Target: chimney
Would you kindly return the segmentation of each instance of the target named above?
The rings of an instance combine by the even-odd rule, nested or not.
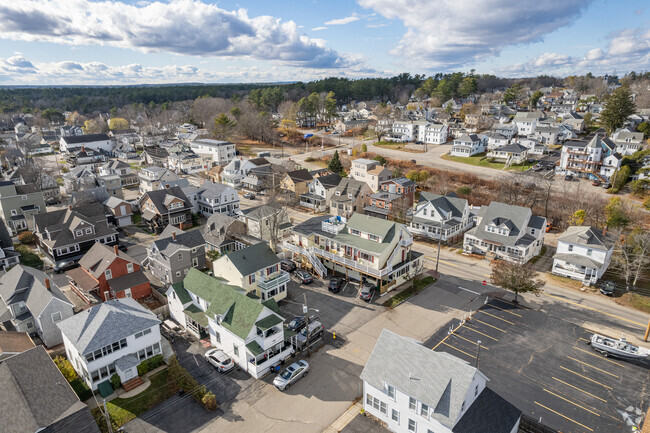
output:
[[[49,291],[51,291],[51,285],[49,277],[48,279],[47,277],[44,281],[46,289]]]
[[[172,235],[173,241],[176,241],[176,233],[174,232],[172,232]]]
[[[183,230],[183,227],[184,223],[182,222],[180,222],[179,226],[180,230]]]
[[[602,234],[604,238],[607,234],[607,226],[604,226]]]
[[[81,149],[82,152],[86,151],[85,150],[85,146],[82,146]]]
[[[117,256],[119,256],[119,250],[117,245],[114,245],[114,254]]]
[[[72,211],[70,210],[72,210],[72,205],[68,205],[68,210]]]

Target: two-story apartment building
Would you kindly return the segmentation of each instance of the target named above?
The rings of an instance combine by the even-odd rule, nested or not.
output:
[[[364,208],[370,204],[372,192],[371,188],[365,182],[349,178],[343,178],[333,191],[329,198],[329,211],[333,216],[350,217],[354,212],[363,213]]]
[[[587,284],[594,284],[600,279],[607,269],[611,261],[615,240],[613,236],[607,234],[606,231],[600,232],[589,226],[570,226],[558,239],[558,244],[552,267],[552,273],[581,281]]]
[[[253,168],[264,166],[271,164],[264,158],[256,158],[248,160],[241,158],[234,158],[225,166],[221,174],[221,182],[234,188],[242,188],[243,184],[242,185],[243,180]]]
[[[277,256],[265,242],[260,242],[220,257],[213,262],[213,270],[215,277],[223,278],[230,284],[241,288],[248,292],[252,292],[263,301],[271,299],[279,301],[287,297],[287,285],[290,279],[289,273],[280,269],[280,260]]]
[[[206,171],[211,167],[212,162],[210,161],[211,157],[208,155],[204,157],[193,152],[180,151],[182,152],[171,152],[168,158],[167,167],[172,171],[178,174],[191,174]]]
[[[486,151],[487,137],[483,135],[479,136],[476,134],[466,134],[454,139],[453,144],[450,150],[450,155],[454,156],[467,157]]]
[[[46,347],[52,347],[62,342],[61,333],[55,324],[73,315],[73,305],[54,282],[44,272],[19,264],[0,277],[0,328],[6,331],[26,332],[33,336],[38,336]]]
[[[117,246],[110,247],[97,242],[79,261],[79,267],[66,272],[72,290],[88,303],[92,303],[95,296],[102,301],[127,297],[136,299],[140,299],[151,296],[151,289],[149,280],[141,269],[139,262],[119,250]]]
[[[137,367],[141,362],[163,352],[159,326],[161,322],[154,313],[150,312],[132,298],[123,298],[104,302],[58,323],[68,359],[79,376],[91,390],[96,390],[102,383],[107,382],[113,374],[118,374],[124,387],[128,385],[130,381],[142,383],[138,373]]]
[[[341,181],[341,176],[337,174],[327,174],[320,176],[314,176],[313,180],[308,185],[307,190],[308,191],[300,195],[300,206],[319,212],[327,210],[328,206],[329,200],[334,191]]]
[[[413,238],[404,225],[391,221],[355,213],[348,219],[342,217],[322,216],[312,218],[294,227],[288,241],[283,242],[283,248],[296,254],[298,258],[322,276],[327,274],[329,270],[338,272],[353,280],[375,283],[382,293],[403,283],[409,275],[410,269],[416,269],[422,259],[421,255],[411,250]]]
[[[300,169],[288,172],[280,181],[280,187],[282,191],[288,198],[295,199],[308,192],[309,188],[309,185],[314,179],[307,169]]]
[[[185,195],[180,187],[175,186],[159,190],[147,192],[139,199],[139,206],[142,212],[142,219],[147,223],[148,227],[152,232],[159,233],[168,225],[180,226],[183,223],[191,224],[193,205]]]
[[[34,229],[33,216],[47,212],[45,203],[42,192],[35,184],[21,185],[16,185],[12,182],[4,181],[0,181],[0,213],[12,234],[15,235],[22,231]]]
[[[151,244],[147,251],[147,256],[142,263],[143,267],[162,280],[163,282],[173,284],[181,281],[188,273],[190,269],[195,268],[201,270],[205,268],[206,259],[205,254],[205,241],[199,230],[184,232],[172,226],[168,226],[161,234],[159,238]]]
[[[58,263],[62,261],[79,259],[97,242],[111,246],[118,244],[118,238],[117,229],[109,227],[102,202],[74,207],[70,206],[66,209],[58,210],[34,216],[34,232],[38,240],[39,250],[53,263]]]
[[[100,176],[108,176],[110,175],[119,176],[122,187],[133,187],[138,185],[140,181],[137,173],[133,170],[129,164],[118,160],[111,160],[100,167],[99,172]]]
[[[533,111],[531,112],[517,112],[512,121],[512,122],[517,128],[517,135],[528,135],[534,133],[539,121],[545,118],[544,112],[538,111]]]
[[[284,319],[280,314],[276,303],[272,299],[261,302],[242,293],[238,287],[228,285],[225,280],[214,278],[196,270],[192,269],[181,283],[172,285],[167,293],[171,317],[183,327],[198,336],[203,337],[209,334],[211,344],[217,348],[223,350],[240,368],[256,378],[260,378],[269,372],[271,368],[283,363],[292,353],[291,334],[283,325]]]
[[[412,206],[413,206],[416,186],[414,182],[405,177],[401,177],[382,182],[379,192],[371,195],[371,200],[370,205],[364,208],[364,213],[371,216],[386,219],[396,219],[401,220],[405,219]]]
[[[83,147],[97,151],[102,150],[106,152],[111,152],[115,146],[116,142],[103,132],[99,134],[91,134],[68,136],[63,136],[60,138],[59,147],[61,152],[68,152],[70,148],[79,147]]]
[[[142,168],[138,174],[140,186],[139,187],[139,191],[141,194],[160,189],[161,183],[174,181],[180,178],[174,173],[164,168],[156,166]]]
[[[439,239],[443,242],[453,241],[473,226],[473,222],[470,212],[470,208],[466,199],[458,198],[454,193],[444,196],[427,192],[422,192],[413,213],[413,218],[409,225],[409,231],[414,234],[428,237],[434,239]]]
[[[227,141],[208,139],[198,139],[191,142],[190,146],[194,152],[200,155],[210,155],[215,166],[216,165],[226,165],[235,158],[236,151],[235,148],[235,144]]]
[[[230,215],[234,215],[238,213],[240,204],[239,196],[237,192],[233,187],[220,183],[216,183],[206,180],[199,189],[198,196],[198,204],[199,212],[208,217],[213,214],[218,213],[224,213]]]
[[[467,362],[446,352],[432,351],[413,339],[402,337],[384,328],[360,376],[363,383],[363,407],[365,411],[385,423],[390,431],[400,433],[515,433],[519,430],[521,411],[490,389],[487,384],[489,380],[480,370]]]
[[[507,145],[509,143],[509,139],[505,136],[496,132],[490,131],[483,134],[487,139],[487,149],[488,151],[499,147]]]
[[[361,158],[352,161],[352,166],[350,170],[350,178],[358,181],[365,182],[370,188],[374,192],[378,191],[382,182],[392,179],[392,171],[382,166],[378,161]]]
[[[465,253],[488,255],[500,259],[522,264],[527,262],[541,251],[543,244],[546,225],[546,219],[542,217],[533,215],[530,208],[510,205],[493,201],[488,205],[482,206],[477,218],[477,226],[465,233],[463,249]]]
[[[97,182],[98,186],[105,188],[109,195],[110,196],[119,198],[123,198],[123,192],[122,188],[121,179],[118,175],[108,175],[106,176],[97,176]]]

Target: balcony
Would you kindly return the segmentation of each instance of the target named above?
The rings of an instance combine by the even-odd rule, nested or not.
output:
[[[280,273],[272,277],[266,276],[262,276],[258,277],[257,285],[259,289],[266,291],[276,288],[290,281],[290,275],[285,271],[280,271]]]
[[[322,230],[326,232],[331,233],[336,235],[344,228],[347,222],[347,218],[336,216],[322,222]]]

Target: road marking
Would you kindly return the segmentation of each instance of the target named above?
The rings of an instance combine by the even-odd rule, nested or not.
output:
[[[493,298],[493,300],[495,300],[511,306],[515,305],[516,308],[526,309],[530,309],[527,307],[523,306],[519,304],[516,305],[511,302],[503,300],[499,298]]]
[[[562,366],[560,366],[560,368],[571,373],[583,378],[587,380],[602,386],[610,390],[614,389],[613,388],[596,381],[592,379],[575,372],[566,368]]]
[[[475,291],[471,290],[458,286],[459,289],[469,292],[473,293],[477,295],[481,295],[482,294]]]
[[[549,411],[558,415],[582,427],[590,431],[594,430],[590,428],[566,416],[547,407],[535,401],[534,403]]]
[[[578,404],[572,401],[552,392],[544,388],[543,389],[544,391],[561,399],[580,408],[597,416],[601,416],[597,413]]]
[[[592,351],[588,351],[574,346],[573,348],[582,352],[586,353],[595,357],[597,357],[602,360],[615,364],[619,366],[624,367],[624,365],[622,364],[607,358]]]
[[[607,371],[594,366],[586,362],[581,361],[577,359],[576,359],[569,356],[566,357],[574,361],[587,366],[614,377],[618,379],[620,379],[620,377],[614,374]]]
[[[493,337],[489,335],[474,329],[473,328],[466,325],[465,324],[465,329],[467,329],[484,336],[491,339],[495,341],[499,341],[498,339]]]
[[[495,329],[501,331],[499,332],[507,333],[507,331],[501,329],[495,326],[489,324],[478,319],[474,318],[473,320],[478,322]]]
[[[477,345],[479,344],[475,342],[459,335],[457,334],[455,334],[455,336],[475,345]],[[482,345],[481,348],[485,350],[489,350],[488,348]]]
[[[497,309],[508,313],[519,317],[524,317],[516,313],[514,313],[510,311],[500,307],[494,305],[490,303],[488,303],[489,306]]]
[[[460,268],[462,267],[442,259],[439,259],[439,262],[453,267]],[[436,259],[428,256],[425,256],[425,258],[431,261],[436,262]]]
[[[452,335],[455,335],[453,334],[465,324],[461,323],[456,329],[453,329],[451,333],[450,333],[441,340],[437,345],[432,348],[432,352],[434,350],[448,338]]]
[[[477,358],[476,357],[472,355],[453,346],[443,342],[442,344],[460,352],[464,354],[473,358]]]
[[[591,340],[583,338],[579,338],[579,340],[586,341],[586,342],[590,342]]]
[[[645,329],[646,324],[627,319],[623,317],[613,314],[591,307],[586,306],[576,302],[564,299],[560,297],[554,295],[550,295],[544,292],[540,292],[544,295],[568,303],[573,304],[582,308],[601,313],[611,317],[614,317],[624,321],[638,325]]]
[[[606,400],[596,396],[573,385],[572,385],[557,378],[553,377],[551,377],[555,380],[566,385],[582,392],[601,401],[606,402],[608,402]]]
[[[504,319],[492,314],[487,312],[483,310],[480,310],[478,311],[482,313],[503,321],[509,324],[514,325],[515,323]]]

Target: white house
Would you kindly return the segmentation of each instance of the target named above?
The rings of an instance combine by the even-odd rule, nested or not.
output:
[[[484,134],[487,138],[487,150],[495,149],[495,148],[507,145],[509,143],[509,139],[505,136],[499,133],[490,131]]]
[[[279,309],[275,300],[260,301],[245,295],[236,287],[227,284],[225,280],[214,278],[192,268],[183,281],[170,287],[167,292],[171,317],[183,327],[198,336],[203,337],[209,334],[211,344],[222,350],[242,369],[256,378],[260,378],[269,372],[271,368],[279,365],[292,354],[291,336],[283,327],[284,318],[277,313]]]
[[[240,158],[233,158],[223,169],[221,176],[221,182],[234,188],[241,188],[243,179],[247,176],[251,169],[264,165],[269,165],[268,161],[263,158],[256,158],[251,160],[247,160]]]
[[[142,168],[138,174],[139,180],[139,192],[142,194],[160,189],[162,183],[175,181],[179,180],[179,177],[168,169],[156,166]]]
[[[395,121],[392,125],[392,133],[394,137],[399,137],[403,142],[413,141],[417,140],[418,134],[418,125],[412,122],[408,121]]]
[[[100,134],[92,134],[80,135],[62,136],[59,143],[61,152],[67,152],[73,148],[79,148],[83,147],[97,151],[101,149],[106,152],[111,152],[115,146],[116,142],[106,134],[102,133]]]
[[[238,193],[233,187],[219,183],[215,183],[207,180],[199,187],[198,198],[198,211],[207,217],[215,213],[225,213],[229,215],[233,215],[238,214],[240,202]]]
[[[110,300],[83,311],[59,323],[67,356],[78,375],[93,391],[103,382],[108,381],[113,374],[118,374],[123,384],[138,377],[137,366],[143,361],[163,352],[159,327],[160,321],[152,312],[147,310],[132,298],[121,298],[114,300]]]
[[[225,165],[231,162],[236,155],[235,144],[230,142],[210,139],[199,139],[191,142],[190,146],[195,153],[202,155],[211,155],[215,165]]]
[[[392,178],[392,171],[387,168],[382,166],[378,161],[361,158],[352,161],[352,166],[350,170],[350,178],[358,181],[365,182],[373,192],[377,192],[379,190],[381,183]]]
[[[466,157],[485,152],[487,141],[487,137],[483,135],[480,137],[476,134],[466,134],[454,140],[450,151],[450,155],[455,156]]]
[[[598,179],[602,176],[609,178],[620,165],[616,162],[617,158],[605,161],[606,158],[614,154],[616,146],[609,138],[603,138],[598,132],[589,142],[581,141],[569,141],[564,143],[560,159],[560,169],[567,174],[573,174],[579,177]]]
[[[589,284],[597,283],[607,269],[611,261],[615,240],[611,235],[607,235],[606,231],[600,232],[589,226],[570,226],[563,235],[558,238],[558,244],[556,253],[553,257],[553,264],[552,273],[558,275],[582,281]]]
[[[540,143],[553,146],[554,145],[559,144],[560,138],[560,129],[556,127],[543,124],[538,124],[533,133],[529,134],[530,137],[539,140]]]
[[[482,206],[477,218],[477,226],[465,233],[463,249],[465,253],[488,255],[501,259],[522,264],[527,262],[541,251],[543,244],[546,225],[546,219],[542,217],[533,215],[531,209],[492,201],[488,206]]]
[[[429,237],[433,239],[441,239],[442,242],[446,242],[451,239],[462,234],[473,226],[473,222],[470,216],[468,201],[465,199],[459,198],[454,195],[443,196],[426,192],[422,192],[413,212],[413,217],[408,229],[411,233]]]
[[[496,124],[491,127],[491,131],[499,134],[505,137],[509,140],[513,138],[517,133],[517,126],[511,123],[509,124]]]
[[[529,149],[514,141],[513,143],[495,148],[488,151],[487,156],[488,158],[492,158],[498,161],[503,162],[508,165],[517,164],[521,164],[526,161]]]
[[[325,176],[314,177],[312,181],[308,185],[308,192],[300,195],[300,206],[318,211],[324,211],[327,209],[329,200],[334,191],[341,181],[340,175],[336,174],[323,175]]]
[[[613,133],[611,137],[616,145],[615,151],[623,155],[630,155],[643,148],[643,140],[644,134],[641,132],[635,132],[625,128],[621,128]]]
[[[445,352],[432,351],[413,339],[402,337],[384,328],[360,376],[363,383],[363,407],[366,412],[384,422],[391,431],[401,433],[515,433],[519,430],[521,411],[487,387],[488,378],[477,368],[465,361]]]
[[[425,143],[436,144],[442,144],[446,143],[448,135],[448,127],[446,124],[428,123],[424,127],[420,128],[421,134],[419,134],[419,140]]]
[[[539,111],[535,111],[531,112],[517,112],[512,121],[512,122],[517,128],[517,135],[528,135],[534,133],[536,128],[539,121],[544,118],[544,114]]]

